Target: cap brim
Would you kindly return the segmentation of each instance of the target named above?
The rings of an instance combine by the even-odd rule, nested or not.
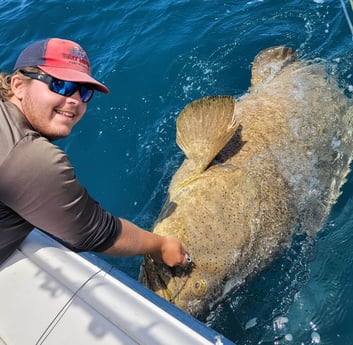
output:
[[[36,66],[43,71],[51,76],[63,80],[76,82],[81,83],[91,84],[95,89],[106,94],[109,93],[109,89],[104,85],[93,78],[87,74],[79,71],[66,68],[51,67],[45,66]]]

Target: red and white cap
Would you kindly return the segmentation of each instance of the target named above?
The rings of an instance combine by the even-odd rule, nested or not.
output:
[[[86,53],[80,45],[72,41],[56,38],[51,38],[36,42],[30,45],[22,51],[17,60],[14,69],[15,70],[27,67],[37,67],[46,73],[53,77],[63,80],[76,82],[90,84],[97,90],[104,93],[109,93],[109,89],[101,83],[94,79],[91,75],[90,63]]]

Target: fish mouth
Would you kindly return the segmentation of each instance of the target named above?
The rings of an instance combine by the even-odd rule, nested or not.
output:
[[[149,256],[145,256],[144,261],[141,266],[139,280],[143,285],[150,289],[163,298],[168,301],[174,304],[177,304],[176,301],[179,295],[186,283],[189,278],[192,269],[192,265],[189,265],[186,269],[179,267],[170,267],[164,264],[154,262]]]

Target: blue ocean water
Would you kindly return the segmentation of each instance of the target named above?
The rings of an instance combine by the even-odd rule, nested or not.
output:
[[[324,58],[332,63],[332,69],[350,96],[352,77],[353,39],[339,0],[252,0],[246,1],[166,0],[70,0],[64,1],[2,0],[0,6],[0,25],[2,34],[0,54],[1,70],[10,71],[19,52],[30,42],[47,37],[61,37],[77,41],[87,50],[92,64],[93,74],[110,88],[110,95],[96,94],[83,120],[77,125],[71,137],[57,143],[68,153],[80,180],[100,203],[114,214],[130,219],[146,229],[150,229],[162,206],[170,179],[184,158],[175,142],[175,120],[182,108],[191,101],[206,95],[227,94],[238,96],[244,93],[249,85],[251,62],[260,49],[275,45],[288,45],[298,50],[300,55],[309,58]],[[353,177],[351,173],[340,198],[333,210],[327,224],[312,242],[303,236],[296,237],[291,248],[240,290],[233,293],[210,314],[203,321],[238,344],[334,344],[347,345],[353,343],[353,220]],[[141,257],[117,259],[111,261],[132,277],[137,278]],[[348,0],[344,0],[349,14],[353,17]]]

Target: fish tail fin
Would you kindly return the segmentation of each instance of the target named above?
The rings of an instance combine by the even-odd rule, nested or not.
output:
[[[234,134],[239,124],[236,120],[235,115],[235,108],[236,102],[233,96],[208,96],[192,102],[185,107],[180,114],[177,120],[177,143],[188,159],[193,161],[197,170],[202,171],[206,169],[215,157],[231,138]]]

